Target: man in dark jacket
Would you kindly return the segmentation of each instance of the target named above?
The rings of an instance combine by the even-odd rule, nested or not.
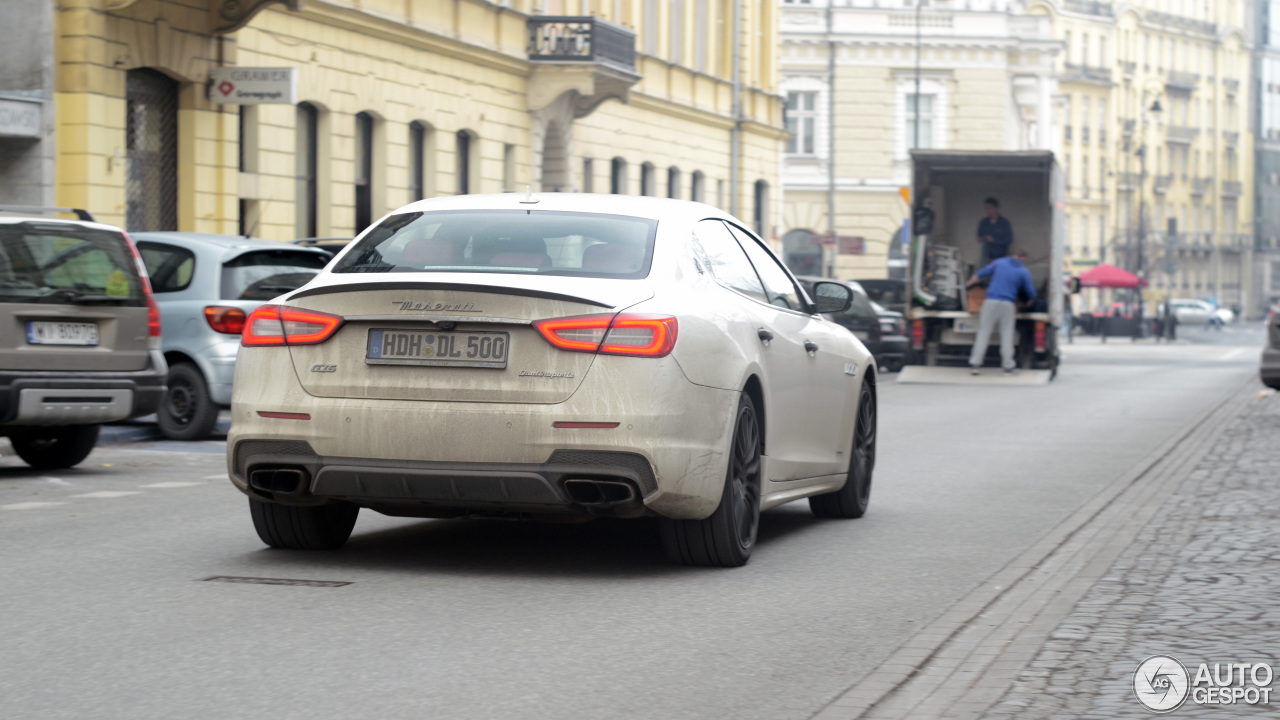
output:
[[[1010,374],[1015,370],[1014,351],[1014,335],[1017,308],[1020,302],[1028,305],[1037,298],[1029,270],[1024,265],[1027,255],[1025,249],[1015,248],[1012,255],[995,260],[977,272],[968,282],[968,287],[974,286],[982,279],[991,279],[979,315],[979,326],[970,358],[971,374],[978,375],[986,354],[993,330],[998,326],[1000,331],[1000,351],[1003,371]]]
[[[988,197],[984,202],[986,216],[980,221],[976,233],[982,248],[982,259],[981,264],[985,265],[991,261],[1007,256],[1013,241],[1013,233],[1011,225],[1008,219],[1000,215],[999,208],[999,201],[994,197]]]

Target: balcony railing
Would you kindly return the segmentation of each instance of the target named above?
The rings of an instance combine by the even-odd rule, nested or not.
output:
[[[1122,122],[1122,134],[1127,137],[1132,135],[1136,127],[1136,119],[1124,119]]]
[[[1131,75],[1135,73],[1136,69],[1136,62],[1132,61],[1121,61],[1119,64],[1122,70],[1125,75]]]
[[[1172,184],[1174,176],[1171,174],[1157,175],[1154,179],[1154,191],[1162,193],[1168,190],[1169,186]]]
[[[1095,67],[1070,63],[1064,63],[1064,74],[1067,80],[1079,80],[1098,82],[1110,82],[1111,78],[1111,68]]]
[[[1166,84],[1167,87],[1188,90],[1194,90],[1200,78],[1198,74],[1184,71],[1170,70],[1168,72]]]
[[[1191,143],[1200,132],[1198,128],[1193,128],[1185,126],[1180,126],[1170,125],[1167,129],[1167,137],[1169,142],[1183,143],[1187,144]]]
[[[1141,184],[1141,177],[1140,173],[1128,172],[1117,173],[1117,184],[1119,189],[1128,189],[1130,190],[1138,188]]]
[[[1235,79],[1223,79],[1223,85],[1227,92],[1232,93],[1238,92],[1239,88],[1239,81]]]
[[[1065,10],[1072,12],[1109,17],[1113,16],[1113,7],[1111,2],[1101,2],[1094,0],[1066,0],[1063,4]]]
[[[1149,22],[1200,33],[1206,35],[1217,35],[1217,24],[1184,17],[1168,13],[1153,11],[1144,12],[1145,19]]]
[[[1212,192],[1214,187],[1214,178],[1210,177],[1200,177],[1192,179],[1192,195],[1203,195]]]
[[[1231,196],[1238,197],[1242,195],[1242,183],[1238,181],[1227,180],[1222,182],[1222,188],[1221,192],[1223,196]]]
[[[539,62],[558,62],[573,61],[596,62],[614,66],[630,72],[635,72],[635,33],[629,30],[593,17],[537,16],[528,19],[529,42],[527,47],[529,60]]]
[[[1239,132],[1231,131],[1223,131],[1223,138],[1226,145],[1230,147],[1234,147],[1238,145],[1239,139]]]

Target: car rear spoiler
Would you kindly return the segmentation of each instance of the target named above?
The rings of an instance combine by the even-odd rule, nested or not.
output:
[[[89,211],[82,209],[72,208],[37,206],[13,205],[0,205],[0,212],[11,212],[33,214],[43,214],[68,213],[76,215],[79,220],[89,222],[96,222],[95,218]]]

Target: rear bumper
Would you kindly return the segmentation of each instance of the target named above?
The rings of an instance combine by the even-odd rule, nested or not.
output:
[[[167,365],[160,351],[152,350],[147,368],[136,371],[109,372],[91,371],[0,371],[0,426],[99,424],[152,414],[159,408],[166,387]]]
[[[228,442],[228,472],[236,487],[255,495],[248,478],[256,466],[296,466],[307,473],[300,491],[270,498],[278,502],[313,503],[338,498],[385,511],[384,505],[429,506],[520,512],[588,511],[565,490],[564,481],[578,477],[630,483],[643,507],[670,518],[704,518],[717,508],[723,488],[733,413],[740,393],[690,384],[672,363],[626,358],[609,359],[614,362],[597,362],[576,392],[566,402],[554,404],[520,404],[325,398],[310,396],[288,380],[255,383],[251,393],[238,381]],[[555,421],[619,421],[613,429],[554,429]],[[260,410],[309,414],[310,420],[263,419]],[[242,356],[237,375],[250,371]]]

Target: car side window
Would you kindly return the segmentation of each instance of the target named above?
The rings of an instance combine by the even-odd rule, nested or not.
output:
[[[704,253],[712,275],[721,284],[761,302],[769,302],[765,291],[750,262],[723,222],[715,219],[707,219],[699,222],[695,227],[695,236]]]
[[[136,244],[149,276],[153,293],[179,292],[186,289],[190,284],[194,273],[195,257],[193,253],[185,248],[159,243],[141,241]]]
[[[756,239],[738,227],[728,225],[750,259],[764,285],[768,297],[767,301],[772,305],[802,312],[808,311],[798,289],[786,271]]]

